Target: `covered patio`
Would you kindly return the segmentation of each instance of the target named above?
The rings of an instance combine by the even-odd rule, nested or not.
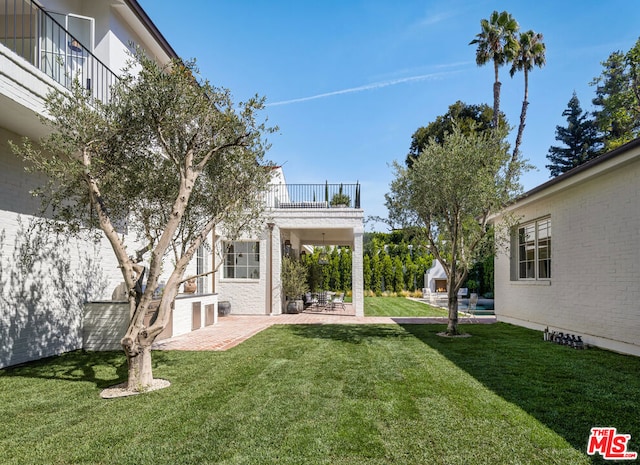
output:
[[[352,288],[351,305],[354,316],[364,316],[363,245],[363,238],[364,230],[362,220],[362,210],[348,209],[296,209],[294,210],[275,210],[273,214],[274,222],[274,236],[277,236],[283,255],[287,255],[297,258],[316,247],[347,246],[351,248],[351,278]],[[279,273],[274,275],[274,283],[279,281]]]

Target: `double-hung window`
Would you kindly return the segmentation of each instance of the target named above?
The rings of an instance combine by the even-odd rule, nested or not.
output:
[[[224,243],[224,278],[233,279],[260,279],[260,243],[256,241],[228,241]]]
[[[549,217],[521,225],[517,229],[517,279],[522,280],[547,280],[551,278],[551,222]]]

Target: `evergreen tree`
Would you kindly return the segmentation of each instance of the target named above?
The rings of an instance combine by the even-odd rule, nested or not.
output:
[[[403,265],[402,261],[397,254],[393,260],[393,290],[397,293],[401,292],[404,288],[404,274]]]
[[[340,268],[341,282],[342,286],[339,290],[343,290],[345,291],[351,289],[352,285],[352,255],[350,247],[340,247],[340,261],[339,259]]]
[[[329,284],[327,288],[335,291],[344,289],[341,281],[340,264],[340,255],[337,247],[334,247],[330,255],[329,264],[328,266],[329,270]]]
[[[430,255],[426,256],[422,256],[417,258],[415,262],[417,266],[416,279],[416,285],[417,289],[423,289],[425,286],[425,275],[427,270],[431,268],[433,261],[433,257]]]
[[[312,254],[305,254],[302,260],[307,267],[307,281],[312,292],[316,292],[318,290],[322,288],[323,280],[323,270],[322,272],[323,265],[318,264],[319,251],[317,250]]]
[[[596,96],[592,103],[598,108],[594,113],[596,123],[604,139],[604,150],[609,151],[639,136],[640,132],[640,38],[631,49],[625,54],[620,51],[614,52],[602,64],[604,68],[601,75],[592,81],[591,85],[596,86]]]
[[[561,114],[567,118],[567,127],[556,126],[556,139],[564,144],[564,147],[556,146],[551,146],[547,157],[552,164],[546,166],[554,177],[559,175],[594,158],[599,154],[601,145],[595,121],[590,119],[588,112],[582,111],[578,97],[575,92],[568,103],[568,108]]]
[[[415,291],[416,287],[416,277],[417,267],[414,263],[412,259],[410,254],[406,254],[405,261],[404,263],[405,267],[405,288],[411,291]]]
[[[372,265],[370,256],[366,253],[363,258],[363,270],[364,290],[368,290],[372,289]]]
[[[383,290],[388,291],[393,289],[394,272],[393,267],[393,263],[391,257],[386,253],[384,253],[381,261],[381,265],[383,282]]]
[[[371,263],[372,275],[371,290],[377,294],[382,291],[382,267],[379,253],[372,256]]]

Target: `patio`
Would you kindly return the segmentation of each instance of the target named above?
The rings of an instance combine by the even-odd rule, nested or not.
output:
[[[155,342],[152,349],[160,350],[224,351],[236,346],[262,331],[274,325],[301,325],[370,324],[392,324],[396,325],[415,324],[446,324],[446,317],[357,317],[351,304],[345,303],[345,311],[340,308],[332,310],[318,310],[310,309],[298,314],[285,314],[272,316],[242,315],[229,315],[218,319],[218,324],[202,328],[187,334]],[[459,323],[468,323],[489,324],[497,322],[494,316],[479,316],[468,318],[461,315]]]

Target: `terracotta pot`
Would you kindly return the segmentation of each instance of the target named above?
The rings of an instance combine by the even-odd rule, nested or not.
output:
[[[191,279],[184,283],[184,293],[193,294],[197,290],[197,286],[196,279]]]

